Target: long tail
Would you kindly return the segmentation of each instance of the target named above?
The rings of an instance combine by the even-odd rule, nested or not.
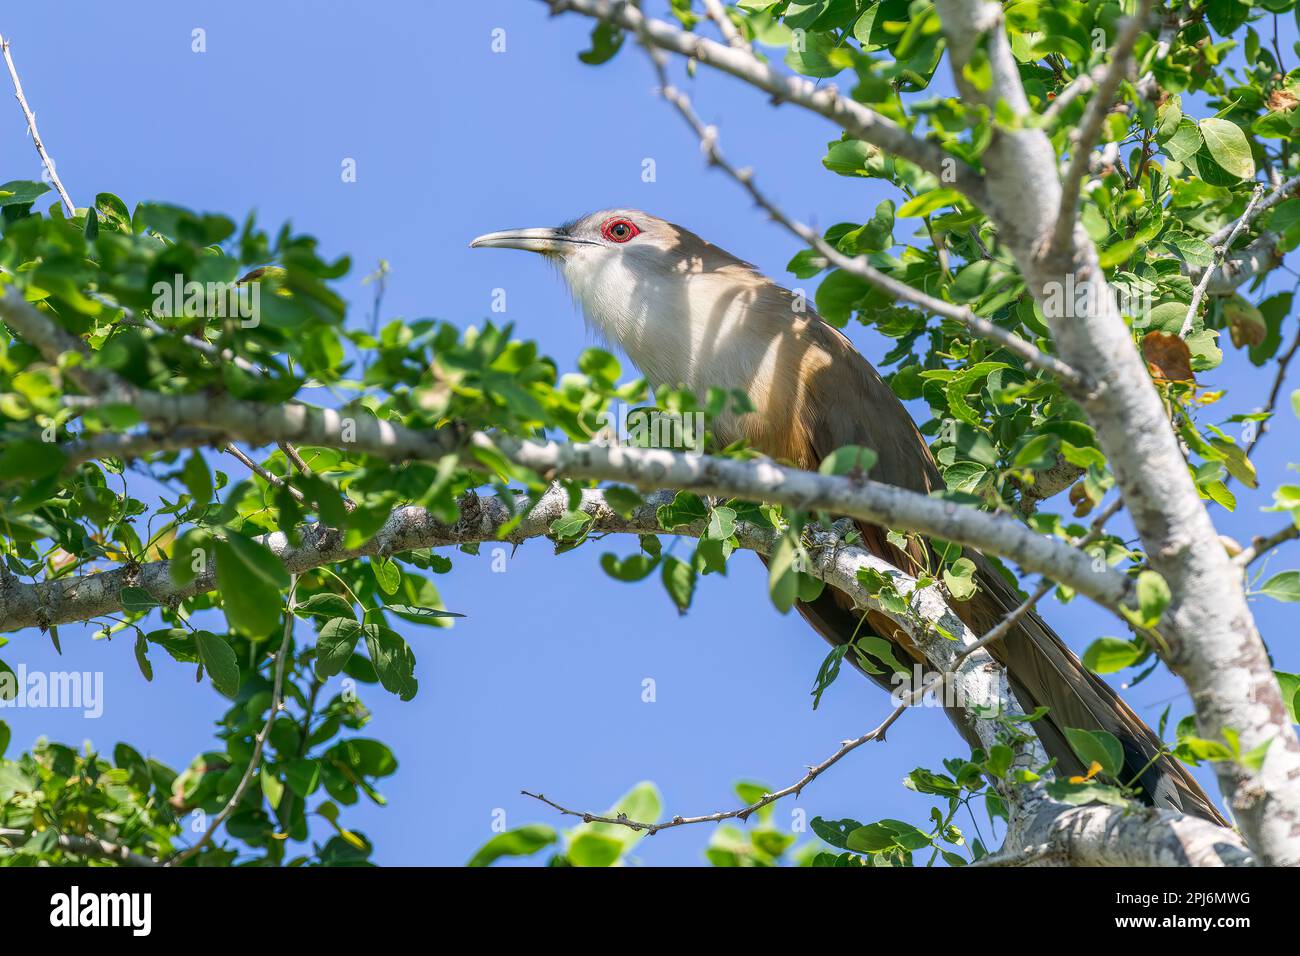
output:
[[[1002,640],[988,649],[1007,667],[1013,690],[1026,712],[1045,706],[1048,713],[1034,725],[1050,757],[1056,758],[1059,771],[1068,774],[1086,773],[1065,737],[1063,728],[1108,731],[1120,741],[1125,754],[1123,783],[1135,781],[1147,803],[1199,816],[1224,826],[1228,825],[1213,803],[1180,761],[1165,753],[1161,740],[1107,684],[1088,670],[1052,629],[1036,613],[1027,613]],[[1019,599],[998,572],[980,557],[980,592],[971,603],[981,626],[990,618],[995,623],[1019,604]]]
[[[1045,706],[1047,713],[1033,724],[1049,756],[1056,759],[1056,773],[1071,776],[1087,772],[1065,737],[1064,728],[1108,731],[1120,741],[1124,751],[1123,783],[1135,782],[1145,803],[1192,814],[1225,826],[1229,825],[1182,763],[1166,754],[1159,738],[1106,683],[1086,669],[1083,664],[1036,613],[1030,612],[1001,640],[988,647],[993,656],[1007,668],[1013,692],[1027,714]],[[968,551],[979,567],[980,593],[959,612],[977,634],[985,633],[1020,603],[1018,596],[986,560]],[[802,616],[833,645],[844,644],[861,631],[858,613],[838,593],[828,589],[815,601],[796,605]],[[949,713],[961,733],[975,746],[955,713]],[[887,677],[869,675],[889,690]],[[890,628],[877,626],[877,633],[887,634]]]

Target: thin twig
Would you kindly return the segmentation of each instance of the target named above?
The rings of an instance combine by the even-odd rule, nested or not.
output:
[[[1059,121],[1066,108],[1079,96],[1092,90],[1105,74],[1105,64],[1077,76],[1055,97],[1041,116],[1041,125],[1047,129],[1053,128]]]
[[[277,443],[292,465],[305,477],[312,477],[313,473],[311,468],[303,459],[296,448],[290,443],[286,441],[281,441]]]
[[[63,202],[69,217],[74,216],[76,212],[75,205],[57,175],[54,163],[48,154],[38,133],[35,115],[29,106],[25,97],[16,67],[10,52],[10,41],[4,37],[0,37],[0,47],[10,74],[16,97],[24,114],[34,145],[45,169]]]
[[[1300,349],[1300,329],[1295,338],[1286,352],[1279,358],[1277,370],[1273,384],[1265,404],[1260,411],[1271,416],[1275,409],[1285,380],[1289,365]],[[1254,436],[1245,448],[1245,453],[1248,458],[1267,431],[1268,419],[1260,421],[1259,427]]]
[[[1253,194],[1242,215],[1233,226],[1226,239],[1216,250],[1214,260],[1205,269],[1196,287],[1180,332],[1181,337],[1185,337],[1190,333],[1199,307],[1213,275],[1222,265],[1229,250],[1237,236],[1252,218],[1252,214],[1264,191],[1264,183],[1256,184]]]
[[[1237,221],[1228,223],[1205,238],[1205,242],[1213,247],[1220,245],[1237,231],[1238,224],[1243,222],[1248,226],[1262,214],[1287,198],[1300,187],[1300,176],[1295,176],[1275,186],[1267,196],[1254,205],[1253,212],[1245,213]],[[1226,244],[1231,247],[1231,240]]]
[[[626,827],[652,835],[662,830],[699,823],[714,822],[735,818],[745,821],[755,812],[789,795],[797,795],[810,783],[849,753],[866,743],[875,740],[884,740],[885,734],[895,721],[911,706],[915,699],[929,689],[927,685],[914,691],[908,701],[900,705],[878,726],[860,737],[844,741],[838,750],[819,764],[808,768],[807,773],[793,784],[775,792],[766,794],[759,800],[742,808],[690,817],[676,816],[664,823],[657,824],[631,820],[624,814],[612,817],[569,809],[540,794],[522,790],[522,794],[545,803],[565,815],[580,817],[586,823],[604,823]]]
[[[247,455],[234,444],[227,444],[223,450],[236,458],[258,476],[272,486],[286,490],[299,502],[306,503],[306,498],[301,491],[286,482],[280,477],[270,472]]]
[[[1129,72],[1131,55],[1138,38],[1143,34],[1153,0],[1140,0],[1138,9],[1133,17],[1125,22],[1111,52],[1110,65],[1096,85],[1097,91],[1085,109],[1079,128],[1071,137],[1070,161],[1063,179],[1059,210],[1051,248],[1055,250],[1067,249],[1074,229],[1079,201],[1080,188],[1089,168],[1091,151],[1099,136],[1120,84]]]
[[[1233,559],[1233,563],[1242,568],[1247,567],[1268,552],[1286,542],[1300,537],[1300,528],[1294,522],[1271,534],[1262,536],[1257,536],[1252,540],[1251,545],[1236,555]]]
[[[285,622],[282,641],[277,654],[270,710],[266,723],[254,739],[254,749],[248,765],[230,799],[197,843],[167,862],[168,867],[182,864],[199,852],[212,839],[216,832],[237,808],[261,763],[265,743],[282,707],[286,667],[291,645],[295,618],[295,598],[298,576],[292,575],[285,610]]]
[[[1077,391],[1086,389],[1083,376],[1061,360],[1043,352],[1026,340],[974,314],[973,310],[931,296],[869,265],[865,256],[850,257],[842,253],[811,228],[787,215],[756,186],[752,170],[735,168],[720,152],[716,128],[705,124],[691,105],[688,96],[671,84],[661,51],[642,36],[642,43],[651,59],[660,80],[660,95],[675,107],[699,138],[708,163],[722,170],[747,191],[756,204],[776,222],[816,250],[827,262],[879,288],[895,298],[903,300],[929,312],[962,324],[977,336],[992,341],[1018,357],[1028,366],[1054,374],[1066,387]]]
[[[744,50],[750,49],[729,17],[720,0],[703,0],[703,5],[708,16],[717,26],[724,39],[733,47]]]

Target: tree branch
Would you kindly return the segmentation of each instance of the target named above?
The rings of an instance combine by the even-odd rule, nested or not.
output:
[[[35,114],[28,105],[10,50],[10,41],[4,37],[0,37],[0,48],[11,78],[17,100],[23,112],[32,140],[47,174],[62,200],[69,218],[76,215],[75,205],[57,175],[54,163],[49,156],[37,130]]]
[[[677,28],[661,20],[645,17],[632,4],[615,0],[544,0],[554,15],[571,11],[636,32],[643,28],[650,42],[661,49],[684,56],[730,74],[772,95],[775,102],[790,102],[823,116],[853,136],[914,163],[962,192],[977,206],[984,206],[984,189],[981,175],[959,158],[941,148],[938,144],[920,139],[891,120],[827,86],[820,87],[806,79],[782,73],[756,57],[751,50],[721,44]]]
[[[135,852],[124,846],[93,836],[82,836],[70,834],[59,834],[57,838],[58,845],[66,852],[85,857],[110,861],[129,867],[151,868],[163,866],[157,859]],[[27,830],[8,828],[0,828],[0,841],[19,837],[25,842],[32,837]]]
[[[665,823],[650,823],[631,820],[624,814],[612,817],[568,809],[540,794],[522,790],[522,794],[545,803],[564,814],[582,818],[583,822],[596,822],[624,826],[636,831],[644,831],[648,835],[653,835],[663,830],[692,824],[721,821],[735,818],[744,822],[755,812],[787,796],[799,796],[803,789],[846,755],[866,743],[877,740],[884,743],[886,730],[913,704],[912,699],[896,708],[875,728],[862,736],[842,742],[840,748],[816,766],[810,766],[805,774],[793,784],[775,792],[766,794],[759,800],[741,808],[690,817],[675,816]],[[913,700],[921,694],[913,693]]]
[[[1238,235],[1252,218],[1252,214],[1263,193],[1264,184],[1256,184],[1251,198],[1242,215],[1232,227],[1225,240],[1216,248],[1215,257],[1211,264],[1203,270],[1200,280],[1194,290],[1190,304],[1179,334],[1185,338],[1191,332],[1199,306],[1216,271],[1222,267],[1226,255]]]
[[[229,800],[203,834],[199,841],[167,862],[166,866],[179,866],[200,852],[203,847],[210,842],[223,824],[237,809],[261,763],[265,743],[282,708],[287,659],[290,655],[295,617],[295,596],[298,579],[295,575],[291,580],[285,608],[285,621],[282,641],[276,656],[272,693],[268,717],[262,729],[255,735],[253,752],[243,774]]]

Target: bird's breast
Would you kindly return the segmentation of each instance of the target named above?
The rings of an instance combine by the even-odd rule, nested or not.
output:
[[[724,444],[742,438],[769,455],[801,462],[806,458],[805,423],[811,414],[808,386],[831,359],[808,329],[816,319],[796,312],[794,297],[765,280],[708,273],[693,275],[646,276],[612,263],[600,271],[570,278],[570,285],[589,323],[608,341],[625,353],[652,385],[684,386],[703,398],[712,387],[746,394],[755,412],[741,416],[727,413],[713,423],[715,433]]]

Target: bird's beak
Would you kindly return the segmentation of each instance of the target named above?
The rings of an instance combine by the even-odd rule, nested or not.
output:
[[[514,229],[486,234],[475,238],[470,244],[470,248],[508,248],[552,255],[563,254],[582,242],[555,228],[542,227]]]

